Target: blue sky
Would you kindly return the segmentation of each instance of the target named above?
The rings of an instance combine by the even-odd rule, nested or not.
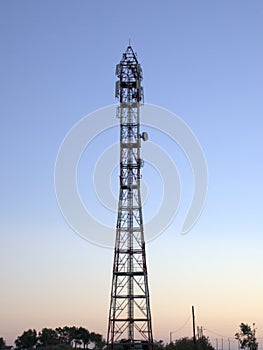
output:
[[[1,313],[0,334],[11,343],[24,329],[76,324],[106,335],[113,251],[89,243],[74,233],[64,221],[57,203],[54,187],[54,166],[60,144],[71,127],[86,115],[100,108],[114,103],[115,68],[130,39],[142,65],[144,76],[145,101],[168,109],[184,120],[199,140],[207,159],[209,182],[206,206],[196,225],[188,234],[183,236],[178,233],[181,216],[157,239],[148,244],[147,251],[153,320],[154,338],[168,340],[169,332],[181,328],[191,311],[191,305],[195,305],[198,324],[215,333],[205,332],[214,340],[216,333],[232,339],[240,322],[256,323],[259,337],[263,338],[262,307],[263,284],[262,279],[262,175],[263,123],[262,119],[263,5],[261,1],[149,1],[128,3],[121,1],[70,1],[66,0],[24,1],[2,0],[0,4],[0,31],[1,53],[0,75],[1,155],[1,187],[0,278],[2,282],[0,304]],[[153,132],[152,136],[173,158],[179,147],[172,149],[168,140]],[[193,184],[181,161],[179,167],[185,192]],[[82,159],[81,176],[85,175],[85,159],[92,159],[92,148]],[[172,336],[191,335],[190,324]],[[159,190],[153,186],[149,190],[153,201]],[[105,147],[112,143],[113,132],[105,138]],[[144,178],[155,176],[146,165]],[[81,184],[85,192],[85,182],[82,177]]]

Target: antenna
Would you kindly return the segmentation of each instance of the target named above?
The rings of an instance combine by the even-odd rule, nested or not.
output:
[[[110,307],[108,323],[107,344],[107,350],[151,350],[153,346],[152,328],[149,295],[148,278],[145,249],[145,245],[140,188],[142,160],[140,156],[141,138],[146,141],[149,135],[145,132],[140,133],[140,108],[143,98],[143,90],[141,86],[142,76],[142,70],[137,58],[130,44],[129,38],[129,45],[116,69],[116,74],[118,78],[115,96],[119,98],[120,104],[118,108],[120,121],[120,174],[119,179],[120,183],[115,245]]]

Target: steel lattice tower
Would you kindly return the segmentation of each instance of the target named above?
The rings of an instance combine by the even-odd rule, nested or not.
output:
[[[141,67],[131,46],[129,45],[120,62],[116,67],[116,74],[119,79],[116,83],[116,96],[121,104],[117,108],[117,115],[120,120],[120,186],[117,223],[116,228],[116,238],[114,254],[113,272],[110,307],[108,325],[107,343],[108,349],[119,348],[122,344],[124,349],[151,349],[153,344],[151,318],[144,235],[140,188],[141,170],[143,162],[140,157],[141,139],[147,141],[147,133],[140,133],[140,106],[143,100],[142,73]]]

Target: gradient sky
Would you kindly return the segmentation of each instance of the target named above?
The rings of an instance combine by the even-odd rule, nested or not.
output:
[[[205,327],[204,333],[212,339],[231,338],[231,349],[236,349],[234,334],[241,322],[256,323],[261,350],[263,346],[262,214],[263,142],[262,94],[263,88],[263,1],[226,0],[216,1],[201,0],[169,1],[117,1],[59,0],[25,1],[1,0],[0,5],[0,44],[1,186],[0,279],[1,283],[0,304],[0,335],[10,343],[26,329],[72,325],[81,325],[106,336],[113,252],[90,243],[80,238],[66,223],[57,204],[54,186],[54,166],[59,147],[65,135],[78,120],[97,109],[114,103],[115,68],[130,40],[143,67],[144,79],[145,101],[169,109],[185,121],[199,140],[206,157],[209,175],[209,184],[206,206],[197,223],[186,236],[178,232],[182,215],[178,216],[162,235],[148,244],[147,252],[154,338],[168,341],[171,330],[174,338],[191,335],[190,306],[195,305],[197,325]],[[148,177],[149,203],[159,201],[158,179],[151,181],[156,175],[149,167],[142,173],[146,182]],[[85,192],[85,159],[92,159],[94,147],[82,160],[80,186]],[[192,185],[190,174],[183,176],[186,196]],[[159,140],[163,148],[173,157],[169,142],[162,136]],[[111,134],[105,137],[105,147],[116,141]],[[115,226],[116,216],[111,214],[108,219]],[[90,187],[90,179],[87,171],[87,183]]]

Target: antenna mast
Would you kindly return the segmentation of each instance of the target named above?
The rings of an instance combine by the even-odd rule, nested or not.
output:
[[[117,108],[117,115],[120,120],[120,182],[118,212],[116,230],[111,297],[108,325],[107,344],[108,349],[120,349],[120,345],[124,349],[136,349],[140,350],[152,349],[153,342],[146,258],[140,187],[141,169],[143,161],[140,157],[141,139],[146,141],[148,137],[147,133],[140,133],[140,106],[143,100],[143,89],[141,85],[142,77],[142,69],[130,44],[126,50],[120,62],[116,67],[116,73],[117,77],[115,97],[119,99],[120,104]]]

